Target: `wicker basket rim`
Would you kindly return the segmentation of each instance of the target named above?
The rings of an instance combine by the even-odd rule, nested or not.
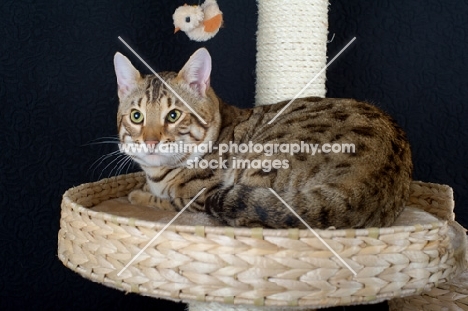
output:
[[[92,218],[127,226],[148,228],[158,230],[162,229],[166,223],[145,220],[114,215],[109,213],[93,211],[92,208],[85,207],[75,201],[77,195],[86,190],[92,187],[101,186],[106,189],[112,188],[128,179],[140,179],[145,177],[144,172],[137,172],[104,179],[95,182],[85,183],[67,190],[63,195],[62,205],[66,206],[79,213],[85,214]],[[253,228],[244,228],[205,226],[171,225],[166,230],[170,231],[197,234],[210,235],[208,234],[223,235],[234,237],[289,237],[295,239],[301,238],[316,237],[309,229],[275,229]],[[403,232],[415,232],[440,228],[446,225],[446,221],[441,220],[430,224],[418,224],[405,226],[377,227],[361,229],[314,229],[322,238],[343,237],[350,238],[362,236],[378,238],[379,236]],[[452,199],[450,193],[452,190],[449,186],[418,181],[413,181],[413,185],[436,187],[446,192],[449,191],[446,197]],[[106,198],[100,202],[110,199]]]

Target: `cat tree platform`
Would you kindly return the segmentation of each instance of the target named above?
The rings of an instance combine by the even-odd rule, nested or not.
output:
[[[188,303],[191,311],[222,310],[308,310],[330,306],[368,304],[391,300],[391,310],[468,310],[466,282],[468,272],[461,274],[466,267],[466,239],[464,229],[454,221],[452,189],[447,186],[413,181],[408,206],[395,225],[387,228],[371,228],[356,230],[316,230],[319,234],[356,273],[355,275],[309,230],[276,230],[223,227],[207,216],[184,213],[147,248],[147,244],[158,234],[175,215],[129,204],[125,196],[132,190],[143,185],[145,178],[141,172],[90,183],[69,189],[63,196],[58,246],[58,256],[64,265],[88,279],[122,291]],[[257,40],[257,72],[256,104],[262,105],[293,98],[307,85],[301,96],[325,96],[325,73],[328,26],[328,0],[290,0],[286,6],[281,0],[258,0],[259,18]],[[127,269],[121,271],[140,251],[143,251]]]
[[[125,197],[131,190],[142,186],[146,177],[141,173],[133,173],[82,185],[69,189],[63,196],[58,247],[58,256],[64,265],[88,279],[127,292],[189,303],[191,310],[222,310],[219,306],[231,310],[305,310],[331,306],[375,303],[393,298],[417,295],[435,290],[462,272],[466,267],[466,245],[464,229],[454,221],[452,189],[448,186],[418,182],[412,182],[410,199],[403,215],[394,226],[386,228],[373,228],[354,230],[317,230],[318,234],[336,251],[358,275],[354,276],[309,230],[272,230],[257,228],[237,228],[207,225],[211,219],[196,219],[187,212],[181,222],[169,226],[123,273],[119,273],[167,223],[175,214],[159,213],[155,210],[130,205]],[[195,221],[204,225],[194,225]]]

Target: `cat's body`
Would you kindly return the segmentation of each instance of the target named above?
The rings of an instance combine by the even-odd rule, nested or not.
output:
[[[116,56],[116,69],[119,87],[120,106],[118,115],[119,135],[123,143],[141,143],[162,145],[167,142],[180,142],[196,144],[212,142],[213,152],[206,153],[150,154],[130,154],[142,167],[147,175],[146,189],[133,191],[129,196],[132,202],[170,210],[182,210],[203,187],[207,189],[187,208],[192,211],[204,211],[233,226],[260,226],[274,228],[303,227],[299,219],[271,192],[270,187],[313,228],[352,228],[390,225],[400,213],[409,194],[412,166],[410,149],[404,133],[390,117],[372,105],[354,100],[310,98],[249,109],[240,109],[223,103],[209,86],[210,59],[206,50],[198,50],[179,73],[162,73],[163,77],[206,123],[201,120],[154,76],[142,77],[122,55]],[[270,156],[268,152],[242,152],[232,147],[243,144],[270,146],[302,146],[303,150],[290,154],[284,149]],[[200,160],[220,166],[216,169],[197,166]],[[231,146],[230,150],[220,155],[218,147],[223,144]],[[306,151],[305,144],[317,146],[314,156],[312,146]],[[269,124],[285,106],[288,106],[273,122]]]

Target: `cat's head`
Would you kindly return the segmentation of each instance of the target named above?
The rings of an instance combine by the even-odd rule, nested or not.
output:
[[[199,49],[191,57],[179,72],[163,72],[158,75],[166,82],[162,82],[156,75],[142,76],[126,57],[119,53],[115,54],[114,63],[118,87],[119,107],[117,115],[118,132],[121,144],[121,150],[129,155],[137,162],[145,167],[165,166],[172,167],[184,166],[187,161],[203,155],[200,151],[206,149],[193,147],[215,141],[218,137],[221,120],[219,110],[219,100],[210,87],[211,57],[206,49]],[[175,148],[178,146],[192,146],[192,148]]]

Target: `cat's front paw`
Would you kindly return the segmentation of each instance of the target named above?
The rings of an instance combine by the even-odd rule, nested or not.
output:
[[[136,189],[129,193],[128,198],[131,204],[135,205],[146,206],[154,206],[154,200],[153,195],[149,192],[144,191],[140,189]]]

